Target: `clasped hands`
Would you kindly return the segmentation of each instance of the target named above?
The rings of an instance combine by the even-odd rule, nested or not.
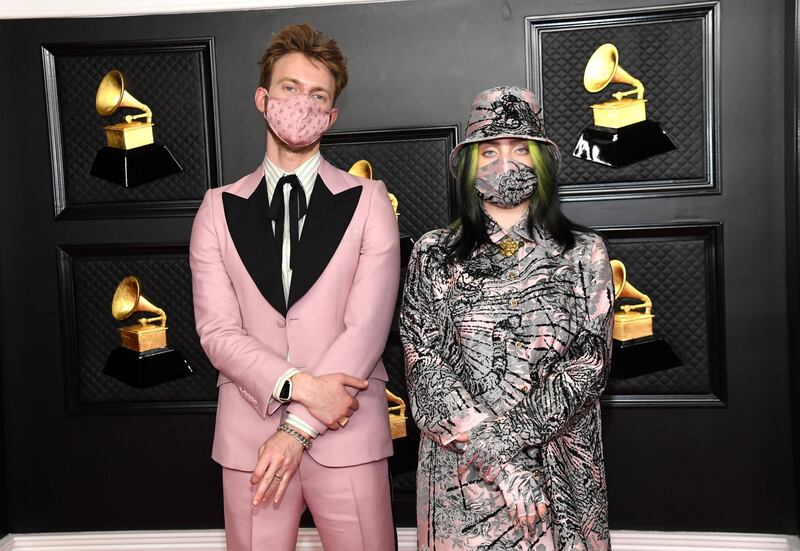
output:
[[[544,525],[548,524],[548,509],[550,504],[543,490],[544,479],[542,469],[530,470],[521,468],[510,462],[504,464],[493,457],[498,450],[491,450],[491,440],[484,439],[485,431],[478,430],[473,432],[472,439],[465,433],[460,433],[447,447],[462,454],[463,461],[458,468],[458,478],[464,477],[470,468],[474,469],[485,482],[495,482],[502,494],[510,515],[523,528],[526,538],[533,539],[537,537],[536,525],[540,523]]]
[[[337,430],[344,427],[352,414],[359,408],[358,400],[348,392],[347,387],[362,391],[368,389],[368,381],[338,373],[323,375],[318,377],[302,372],[293,377],[293,400],[305,406],[309,413],[331,430]],[[254,488],[252,501],[253,507],[265,503],[272,495],[274,503],[278,504],[284,494],[290,480],[299,466],[304,449],[300,441],[289,434],[277,430],[258,448],[258,461],[250,480]],[[299,429],[295,429],[310,441],[312,437]]]

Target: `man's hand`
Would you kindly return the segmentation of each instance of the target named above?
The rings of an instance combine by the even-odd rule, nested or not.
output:
[[[293,399],[306,407],[315,418],[332,430],[336,430],[340,428],[338,421],[344,417],[348,418],[359,408],[358,401],[347,392],[346,387],[351,387],[361,391],[368,389],[368,381],[349,376],[342,373],[334,373],[316,377],[307,373],[301,372],[293,377]]]
[[[257,465],[250,479],[251,483],[256,486],[252,503],[254,507],[266,502],[274,492],[274,503],[279,502],[284,493],[289,481],[299,466],[305,447],[296,439],[283,431],[277,431],[260,446],[258,452],[259,456]],[[295,428],[310,440],[310,436]]]

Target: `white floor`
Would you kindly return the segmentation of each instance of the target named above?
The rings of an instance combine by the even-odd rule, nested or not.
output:
[[[200,531],[148,531],[27,534],[12,534],[0,540],[0,551],[204,551],[225,551],[224,534],[222,530],[204,530]],[[612,531],[612,543],[614,551],[800,551],[800,540],[797,536],[756,534],[679,532]],[[324,551],[314,529],[300,529],[297,551]],[[398,530],[399,551],[412,551],[416,549],[415,528],[402,528]]]

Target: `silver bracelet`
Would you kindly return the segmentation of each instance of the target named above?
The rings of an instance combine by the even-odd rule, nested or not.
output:
[[[281,423],[276,430],[282,431],[288,434],[294,438],[301,443],[306,450],[310,449],[312,445],[312,441],[296,430],[285,423]]]

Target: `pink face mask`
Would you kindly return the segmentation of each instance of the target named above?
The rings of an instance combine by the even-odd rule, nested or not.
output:
[[[330,123],[332,110],[328,111],[316,104],[310,96],[303,94],[299,94],[283,98],[268,98],[265,117],[270,127],[277,137],[292,148],[301,148],[315,143],[329,127]]]

